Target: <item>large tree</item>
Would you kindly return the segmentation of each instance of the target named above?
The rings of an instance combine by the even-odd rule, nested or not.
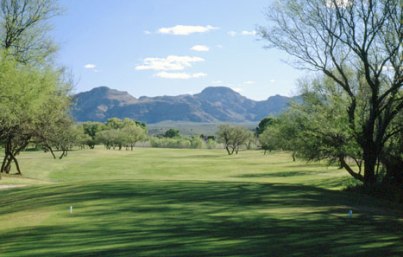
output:
[[[0,143],[4,148],[5,154],[0,168],[0,172],[9,172],[13,162],[16,166],[18,174],[20,171],[16,156],[35,138],[37,142],[40,138],[39,130],[52,131],[48,127],[55,125],[61,119],[53,119],[51,113],[58,109],[62,113],[67,114],[69,88],[65,79],[63,70],[54,67],[52,60],[55,49],[54,44],[48,35],[49,27],[48,20],[58,13],[57,1],[52,0],[0,0],[0,111]],[[67,129],[64,123],[60,123],[63,129]],[[42,121],[47,118],[46,122]]]
[[[403,33],[402,12],[403,6],[400,0],[281,0],[274,3],[267,12],[267,17],[270,23],[267,27],[261,27],[260,32],[262,37],[270,42],[269,47],[274,47],[283,50],[296,58],[295,66],[321,72],[331,79],[346,93],[348,100],[346,111],[348,118],[348,123],[355,140],[361,149],[364,162],[364,184],[368,186],[374,185],[376,181],[376,166],[384,152],[388,142],[401,128],[395,130],[390,128],[396,117],[403,108],[402,84],[403,80],[402,55],[402,43]]]
[[[10,172],[11,163],[15,163],[18,173],[21,173],[16,156],[26,147],[33,138],[39,136],[38,132],[44,127],[49,127],[53,126],[57,119],[53,119],[51,114],[54,110],[59,109],[64,113],[66,113],[68,99],[63,88],[64,84],[60,79],[58,71],[54,71],[51,67],[45,68],[38,68],[31,65],[22,65],[11,57],[11,56],[0,55],[0,86],[1,90],[0,95],[1,99],[0,104],[0,144],[3,145],[5,153],[1,167],[0,172]],[[66,125],[62,127],[66,130]],[[47,122],[43,122],[45,118]]]

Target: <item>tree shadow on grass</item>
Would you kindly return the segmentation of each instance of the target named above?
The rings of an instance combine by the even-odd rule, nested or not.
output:
[[[325,190],[313,187],[275,184],[201,182],[158,182],[114,181],[107,183],[95,183],[80,185],[45,186],[12,190],[2,193],[0,215],[17,213],[20,211],[53,207],[56,212],[51,220],[42,225],[26,228],[20,228],[0,233],[0,256],[398,256],[402,255],[403,227],[399,210],[388,210],[377,204],[370,198],[358,195]],[[69,205],[75,205],[73,215],[67,212]],[[347,214],[348,209],[353,209],[354,216],[348,219]]]
[[[286,177],[303,176],[316,174],[316,175],[321,173],[323,172],[315,171],[284,171],[286,172],[281,172],[263,173],[243,174],[235,177],[242,178],[269,178],[282,177],[280,178]]]

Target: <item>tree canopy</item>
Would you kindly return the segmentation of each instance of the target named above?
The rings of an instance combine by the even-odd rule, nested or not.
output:
[[[400,0],[385,0],[375,1],[351,0],[347,1],[331,0],[284,0],[275,2],[267,11],[267,17],[270,24],[266,27],[260,27],[260,35],[269,42],[268,46],[280,49],[295,57],[295,63],[297,67],[321,72],[337,84],[337,92],[331,92],[335,96],[342,90],[346,106],[338,112],[345,112],[351,135],[361,151],[361,157],[364,162],[364,169],[363,180],[366,186],[372,186],[377,182],[376,169],[377,164],[385,153],[389,141],[396,133],[400,133],[402,128],[390,129],[393,123],[403,108],[402,85],[403,80],[402,55],[403,24],[401,20],[403,7]]]
[[[249,139],[253,138],[253,133],[245,128],[237,126],[225,125],[220,125],[218,129],[217,136],[217,140],[219,143],[223,143],[228,155],[232,155],[234,153],[238,154],[241,145],[243,145],[247,143]]]

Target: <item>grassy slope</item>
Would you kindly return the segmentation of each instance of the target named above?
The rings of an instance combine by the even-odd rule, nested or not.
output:
[[[106,151],[99,149],[72,152],[68,158],[54,161],[43,153],[25,153],[20,157],[25,178],[5,177],[0,184],[31,184],[27,187],[0,191],[0,256],[399,256],[403,255],[403,227],[402,212],[397,208],[364,196],[336,191],[350,178],[343,171],[317,164],[293,163],[287,154],[279,153],[265,157],[261,152],[242,152],[237,156],[226,156],[224,151],[214,150],[181,150],[144,148],[133,151]],[[350,208],[354,211],[353,218],[347,219],[347,212]],[[71,205],[75,207],[72,215],[68,210]]]

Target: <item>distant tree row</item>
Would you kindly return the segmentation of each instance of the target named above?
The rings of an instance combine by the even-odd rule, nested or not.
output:
[[[121,150],[123,148],[129,149],[129,147],[132,151],[136,143],[140,141],[147,141],[147,130],[145,124],[128,118],[123,119],[115,118],[110,118],[105,123],[95,122],[86,122],[81,124],[84,134],[87,135],[87,139],[85,143],[92,149],[94,148],[96,144],[102,144],[108,149],[117,149]]]
[[[150,137],[150,144],[152,147],[163,148],[177,148],[198,149],[205,148],[212,149],[216,148],[217,144],[215,140],[214,141],[214,136],[207,137],[203,135],[197,136],[181,136],[179,130],[171,128],[164,133],[160,135]]]

